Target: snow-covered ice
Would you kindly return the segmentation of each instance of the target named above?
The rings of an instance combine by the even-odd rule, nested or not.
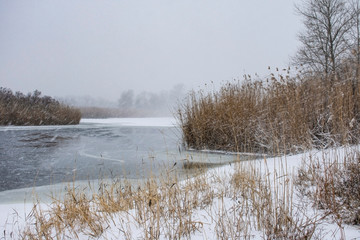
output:
[[[81,119],[81,123],[86,123],[107,124],[116,125],[127,126],[134,126],[155,127],[172,127],[177,125],[176,119],[172,117],[162,117],[160,118],[117,118],[95,119]]]

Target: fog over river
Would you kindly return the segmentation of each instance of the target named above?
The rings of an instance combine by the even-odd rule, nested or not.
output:
[[[198,161],[210,163],[224,163],[232,161],[234,157],[230,155],[213,154],[183,151],[181,141],[181,133],[173,118],[153,118],[129,119],[83,119],[79,125],[69,126],[26,126],[22,127],[14,126],[0,127],[0,202],[3,194],[22,189],[73,181],[90,180],[102,178],[121,178],[125,176],[129,179],[140,179],[148,177],[152,174],[157,175],[166,168],[185,173],[183,163],[190,161]]]

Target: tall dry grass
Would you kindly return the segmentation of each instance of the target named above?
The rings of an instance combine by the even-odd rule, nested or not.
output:
[[[190,93],[187,101],[179,107],[177,115],[182,130],[184,143],[188,148],[201,149],[226,150],[230,151],[270,153],[272,154],[296,152],[315,147],[320,148],[339,145],[347,143],[353,144],[358,142],[359,138],[360,117],[358,104],[360,97],[358,84],[354,84],[353,75],[344,73],[341,79],[333,79],[332,81],[315,76],[300,77],[302,76],[290,77],[285,71],[276,75],[272,74],[269,80],[253,80],[247,76],[243,81],[235,81],[224,84],[218,91],[208,92],[201,91]]]
[[[265,159],[260,165],[256,162],[239,162],[225,172],[218,171],[207,172],[200,168],[197,176],[180,182],[176,176],[169,174],[171,170],[164,170],[165,174],[160,179],[150,178],[140,186],[135,186],[126,181],[115,180],[110,182],[103,182],[98,186],[90,185],[86,188],[82,189],[73,184],[69,185],[63,197],[55,197],[50,205],[45,206],[35,202],[33,209],[27,217],[27,224],[24,228],[20,228],[18,233],[13,233],[14,238],[27,239],[190,239],[194,236],[198,239],[252,239],[254,232],[266,239],[321,239],[321,229],[322,217],[317,215],[307,216],[306,207],[294,204],[294,194],[291,175],[289,175],[283,161],[279,160],[279,168],[270,170]]]
[[[0,88],[0,125],[59,125],[78,124],[81,118],[81,114],[79,110],[59,103],[57,100],[47,96],[41,96],[41,92],[36,91],[32,94],[25,95],[19,92],[14,93],[10,90],[5,88]]]
[[[340,226],[344,223],[355,225],[360,225],[360,157],[358,151],[351,151],[341,155],[335,151],[331,154],[322,153],[324,154],[320,157],[310,157],[303,161],[302,167],[298,171],[296,182],[297,189],[305,196],[309,197],[312,201],[314,207],[321,209],[326,213],[331,214],[337,224]]]

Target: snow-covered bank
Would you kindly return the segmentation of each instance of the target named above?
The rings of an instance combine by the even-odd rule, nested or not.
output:
[[[116,125],[127,126],[134,126],[155,127],[172,127],[177,125],[176,119],[172,117],[162,117],[160,118],[116,118],[94,119],[81,119],[80,123],[86,123],[107,124]]]
[[[341,233],[348,239],[360,239],[360,228],[356,226],[351,226],[344,224],[338,225],[331,216],[322,219],[322,210],[314,209],[310,201],[298,193],[293,186],[292,176],[296,175],[299,168],[304,160],[318,158],[336,158],[341,159],[352,150],[348,148],[340,148],[323,151],[313,151],[302,154],[282,157],[262,159],[242,163],[242,173],[246,174],[247,171],[254,176],[263,175],[267,185],[264,187],[270,187],[274,206],[273,211],[279,211],[276,207],[284,205],[298,215],[288,215],[298,222],[292,223],[303,228],[307,221],[316,223],[317,227],[312,239],[341,239]],[[269,236],[263,230],[256,228],[256,212],[249,212],[245,206],[251,207],[241,195],[231,195],[232,191],[229,187],[232,177],[238,170],[239,164],[227,164],[219,168],[211,169],[201,176],[209,185],[198,185],[196,178],[188,180],[189,186],[186,181],[181,183],[180,190],[184,187],[204,187],[205,191],[212,189],[209,196],[213,196],[213,199],[202,198],[190,200],[209,200],[211,205],[200,207],[206,202],[201,202],[198,207],[191,210],[191,217],[193,232],[189,235],[189,239],[222,239],[221,236],[247,236],[247,239],[265,239]],[[127,212],[122,212],[112,215],[110,223],[105,223],[105,230],[99,239],[114,239],[125,238],[122,231],[129,233],[132,239],[142,239],[147,229],[136,221],[136,210],[132,209]],[[0,233],[10,233],[19,226],[24,226],[24,218],[18,218],[15,222],[15,228],[10,223],[14,216],[27,216],[31,208],[29,204],[8,204],[0,206],[1,215],[0,228]],[[167,239],[165,224],[173,224],[171,219],[160,226],[159,239]],[[86,232],[79,233],[79,239],[92,239]],[[268,220],[279,221],[272,216],[262,216]],[[144,226],[154,227],[150,220]],[[251,182],[240,182],[240,184],[251,185]],[[228,233],[220,233],[221,230],[228,230]],[[45,204],[41,204],[44,209],[49,207]],[[239,213],[246,214],[245,218],[237,213]],[[298,235],[300,230],[293,229]],[[7,220],[7,225],[1,223]],[[290,201],[292,202],[282,202],[283,200]],[[11,239],[8,234],[6,239]],[[247,180],[246,176],[242,180]],[[188,220],[185,215],[184,220]],[[244,225],[236,225],[240,223]]]

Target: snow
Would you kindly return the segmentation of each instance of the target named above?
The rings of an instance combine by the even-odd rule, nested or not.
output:
[[[61,129],[68,128],[72,129],[73,128],[86,128],[92,125],[121,126],[147,127],[173,127],[178,125],[176,119],[172,117],[161,117],[157,118],[116,118],[94,119],[81,119],[80,124],[76,125],[52,125],[30,126],[0,126],[0,131],[10,131],[33,130],[55,130],[61,128]]]
[[[270,177],[271,181],[275,181],[281,173],[294,174],[300,166],[304,158],[310,157],[336,156],[340,157],[346,154],[348,148],[338,148],[324,151],[312,151],[302,154],[281,157],[267,158],[256,160],[251,163],[253,167],[260,169],[262,173],[268,173]],[[33,205],[27,202],[21,203],[12,203],[0,204],[0,240],[3,233],[9,234],[24,225],[24,222],[31,210]],[[202,230],[194,233],[190,239],[213,239],[217,237],[214,229],[215,225],[213,220],[209,220],[206,216],[207,212],[203,210],[198,209],[194,216],[193,220],[204,223]],[[321,224],[321,231],[325,239],[341,239],[341,230],[330,218]],[[137,120],[125,119],[122,120],[116,119],[110,120],[83,120],[88,123],[100,122],[111,124],[138,124],[135,126],[140,126],[145,123]],[[356,226],[342,225],[346,239],[356,240],[360,238],[360,228]],[[225,176],[234,171],[234,164],[228,164],[224,166],[209,170],[206,174]],[[104,239],[116,239],[119,232],[117,226],[125,224],[119,220],[119,222],[115,222],[113,228],[110,226],[111,230],[107,230],[101,238]],[[219,199],[209,208],[219,212],[219,208],[223,207],[225,211],[229,211],[231,204],[231,199],[222,200],[219,205]],[[316,217],[320,210],[312,209],[309,203],[306,207],[306,215]],[[135,224],[126,223],[133,231],[132,236],[136,239],[141,234],[137,229]],[[264,239],[264,233],[253,230],[251,231],[252,239]],[[295,204],[306,205],[302,197],[294,197]],[[171,119],[161,122],[156,122],[154,118],[153,124],[163,125],[172,124]],[[85,236],[80,236],[80,239],[89,239]],[[41,205],[46,209],[46,204]],[[15,225],[11,223],[16,223]]]
[[[159,118],[117,118],[95,119],[81,119],[80,123],[85,124],[103,124],[114,125],[129,126],[150,127],[172,127],[177,125],[176,119],[172,117],[163,117]]]

